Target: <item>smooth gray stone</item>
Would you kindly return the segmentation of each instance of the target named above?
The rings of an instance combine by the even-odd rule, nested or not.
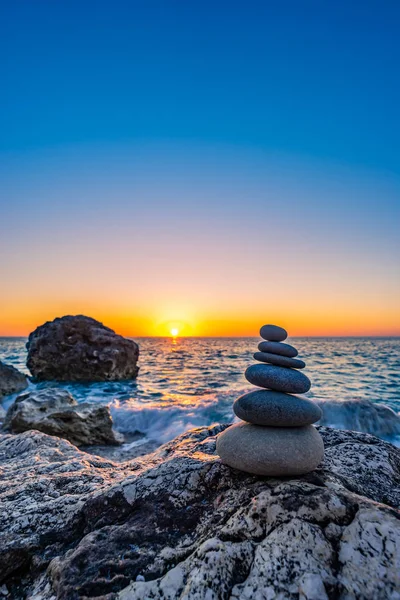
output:
[[[301,369],[305,368],[306,364],[302,360],[275,354],[263,352],[257,352],[253,355],[255,360],[266,363],[269,363],[278,366],[286,367],[290,368]]]
[[[261,327],[260,332],[261,337],[266,340],[280,342],[285,340],[289,336],[284,328],[274,325],[267,324]]]
[[[260,387],[267,388],[291,394],[306,393],[311,388],[311,382],[304,374],[296,370],[272,365],[262,364],[252,365],[246,369],[245,374],[246,379],[252,384]]]
[[[263,341],[258,344],[258,348],[261,352],[265,352],[273,354],[278,354],[284,356],[291,357],[297,357],[298,353],[297,349],[290,345],[284,343],[267,341]]]
[[[252,474],[268,476],[291,476],[304,474],[315,469],[322,460],[324,455],[324,445],[321,437],[314,426],[284,428],[270,427],[263,427],[247,423],[238,423],[228,428],[217,437],[216,450],[222,461],[229,466]]]
[[[322,418],[322,411],[317,404],[307,399],[296,396],[274,391],[266,390],[256,390],[240,397],[234,402],[233,409],[235,414],[244,421],[263,426],[284,427],[295,427],[308,425],[316,422]]]

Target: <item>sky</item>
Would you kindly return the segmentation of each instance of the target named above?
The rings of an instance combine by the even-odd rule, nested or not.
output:
[[[175,327],[181,335],[227,336],[256,334],[265,321],[284,325],[292,335],[400,335],[400,77],[399,3],[394,1],[322,1],[301,0],[229,2],[157,0],[135,1],[20,0],[0,3],[1,96],[0,108],[0,335],[26,335],[42,322],[67,314],[88,314],[127,336],[166,335]]]

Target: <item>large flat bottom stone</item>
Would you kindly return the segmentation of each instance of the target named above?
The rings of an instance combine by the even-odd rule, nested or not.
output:
[[[229,466],[248,473],[267,476],[289,476],[302,475],[315,469],[322,460],[324,455],[324,447],[322,439],[317,430],[312,425],[286,428],[264,427],[247,423],[238,423],[228,428],[217,437],[216,450],[223,463]]]

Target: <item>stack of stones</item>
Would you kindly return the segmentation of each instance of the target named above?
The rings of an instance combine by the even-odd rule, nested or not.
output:
[[[226,429],[217,439],[217,452],[225,464],[243,471],[259,475],[274,476],[288,476],[304,474],[316,468],[323,458],[324,450],[322,438],[312,424],[322,417],[321,409],[309,399],[295,395],[308,392],[312,382],[299,370],[305,368],[305,362],[296,358],[299,352],[292,346],[283,342],[287,337],[287,333],[283,328],[272,325],[264,325],[259,332],[264,341],[258,345],[259,351],[254,354],[254,358],[262,363],[250,366],[245,373],[246,380],[261,388],[239,397],[234,404],[234,412],[242,421]]]

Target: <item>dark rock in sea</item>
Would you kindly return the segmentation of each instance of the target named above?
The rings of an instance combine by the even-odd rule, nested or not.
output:
[[[310,400],[296,396],[270,390],[257,390],[241,396],[234,402],[233,409],[235,414],[244,421],[258,425],[274,427],[299,427],[312,424],[318,421],[322,417],[322,412],[318,405]]]
[[[285,340],[288,336],[287,332],[284,328],[274,325],[263,325],[260,330],[260,336],[266,340],[280,342]]]
[[[255,364],[247,368],[245,372],[246,379],[253,385],[291,394],[300,394],[308,392],[311,386],[310,380],[303,373],[296,370],[272,365],[262,364]]]
[[[285,343],[277,342],[263,341],[258,344],[258,349],[263,352],[285,356],[293,358],[298,355],[297,349],[290,345]]]
[[[28,354],[27,365],[36,380],[80,381],[85,382],[115,380],[127,380],[135,378],[138,372],[137,362],[139,353],[139,347],[135,342],[118,335],[111,329],[99,322],[86,316],[78,315],[58,318],[39,327],[30,335],[27,345]]]
[[[98,444],[113,445],[121,443],[123,438],[112,430],[112,420],[108,406],[85,403],[79,404],[67,390],[43,389],[20,395],[8,410],[4,423],[4,429],[16,433],[20,433],[29,430],[37,430],[47,434],[64,438],[77,446]]]
[[[11,365],[6,364],[0,361],[0,399],[6,396],[17,393],[25,389],[28,385],[28,381],[26,376]]]
[[[264,352],[256,352],[254,355],[254,359],[263,362],[279,366],[298,369],[302,369],[306,366],[305,362],[299,359],[291,358],[281,355]]]
[[[315,427],[311,425],[300,427],[269,427],[240,422],[227,429],[217,437],[216,450],[222,461],[229,466],[248,473],[265,476],[295,476],[304,474],[314,470],[322,460],[324,455],[324,448],[322,439]]]
[[[139,600],[227,598],[245,600],[269,597],[314,599],[345,598],[363,600],[395,598],[398,591],[400,532],[400,513],[392,508],[400,506],[400,449],[370,435],[319,427],[325,446],[324,461],[317,470],[306,475],[281,480],[248,475],[224,465],[215,454],[215,437],[225,425],[192,430],[160,448],[153,454],[120,464],[84,453],[65,441],[33,431],[17,435],[0,435],[0,468],[2,473],[0,525],[0,583],[12,598],[34,598],[66,600],[81,600],[100,597],[104,600]]]

